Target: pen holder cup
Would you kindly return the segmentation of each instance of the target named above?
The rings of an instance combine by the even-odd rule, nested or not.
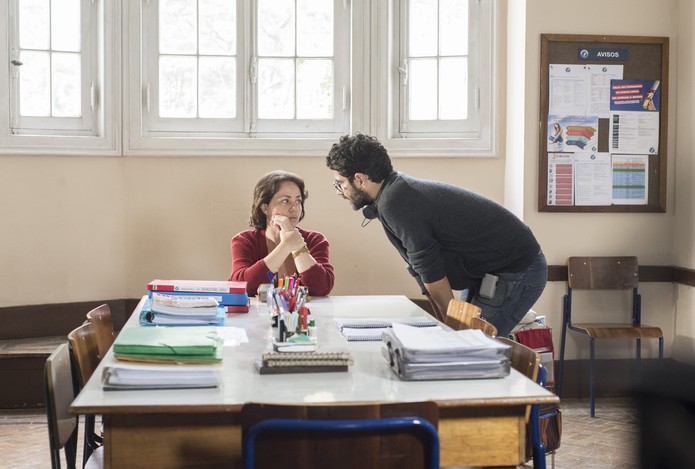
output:
[[[259,302],[269,304],[268,299],[268,293],[274,289],[273,284],[269,283],[265,284],[263,284],[259,285],[257,292],[257,298]]]

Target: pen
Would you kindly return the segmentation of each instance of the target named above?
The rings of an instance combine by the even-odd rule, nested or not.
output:
[[[274,278],[273,274],[269,271],[267,272],[267,276],[271,284],[275,283],[274,282]]]

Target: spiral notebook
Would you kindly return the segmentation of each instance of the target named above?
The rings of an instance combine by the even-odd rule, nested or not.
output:
[[[381,341],[383,332],[391,328],[393,323],[405,324],[416,327],[438,327],[438,323],[432,319],[422,316],[420,317],[407,317],[394,319],[374,318],[336,318],[334,321],[344,338],[348,341]]]

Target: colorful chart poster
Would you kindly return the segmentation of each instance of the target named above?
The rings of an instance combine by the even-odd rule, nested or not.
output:
[[[629,205],[646,205],[648,201],[648,155],[613,155],[612,160],[612,198],[614,204]]]
[[[599,136],[598,116],[570,116],[548,115],[548,135],[547,152],[567,152],[588,151],[595,152],[597,149],[597,144]]]

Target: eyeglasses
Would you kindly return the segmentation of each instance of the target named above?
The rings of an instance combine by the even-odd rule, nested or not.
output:
[[[345,181],[349,181],[351,179],[347,179],[343,181],[339,181],[335,180],[333,182],[333,187],[341,194],[345,193],[344,192],[342,185]]]

